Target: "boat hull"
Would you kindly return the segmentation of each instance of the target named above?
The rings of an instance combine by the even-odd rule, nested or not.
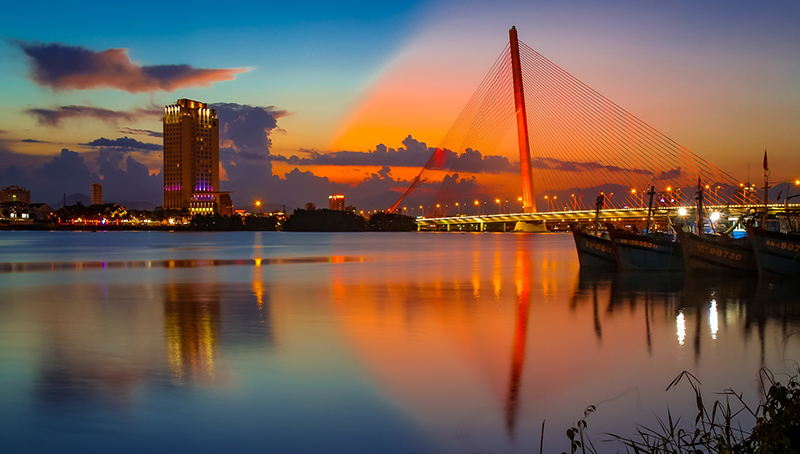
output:
[[[684,271],[684,263],[680,244],[670,239],[636,233],[611,227],[609,230],[616,257],[618,270],[671,271]]]
[[[794,277],[800,276],[800,235],[775,232],[756,227],[748,226],[747,230],[749,239],[754,249],[756,262],[760,276],[771,276]]]
[[[754,273],[757,271],[755,254],[748,238],[736,239],[723,236],[705,235],[699,235],[678,229],[677,235],[682,252],[685,269],[689,271]]]
[[[581,229],[575,229],[572,231],[575,242],[580,265],[583,269],[584,267],[593,268],[614,268],[616,265],[616,261],[611,240],[593,235],[586,231]]]

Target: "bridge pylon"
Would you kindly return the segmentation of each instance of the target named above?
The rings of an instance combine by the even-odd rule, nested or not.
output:
[[[536,206],[533,191],[533,185],[529,138],[522,77],[522,73],[519,50],[519,43],[515,26],[512,26],[509,31],[512,75],[516,115],[522,184],[523,212],[528,213],[536,213]]]

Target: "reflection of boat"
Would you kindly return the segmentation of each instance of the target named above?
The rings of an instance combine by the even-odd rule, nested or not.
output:
[[[618,268],[622,270],[678,271],[684,270],[683,256],[680,245],[676,242],[669,235],[661,233],[642,234],[617,228],[609,224],[608,228],[616,257]]]
[[[572,231],[576,246],[580,265],[582,268],[589,267],[602,267],[613,268],[616,263],[611,240],[603,237],[594,235],[580,227],[574,227]]]
[[[800,234],[776,232],[748,225],[747,230],[749,239],[755,252],[755,258],[760,276],[800,276]]]
[[[756,271],[756,263],[754,253],[750,241],[746,238],[735,239],[724,235],[698,235],[694,233],[685,231],[681,228],[677,228],[676,232],[682,252],[684,264],[687,271],[705,271],[750,272]]]

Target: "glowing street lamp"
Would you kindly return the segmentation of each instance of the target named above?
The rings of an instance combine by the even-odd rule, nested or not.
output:
[[[459,202],[455,202],[456,208],[457,206],[458,214],[459,216],[460,214],[460,206]]]

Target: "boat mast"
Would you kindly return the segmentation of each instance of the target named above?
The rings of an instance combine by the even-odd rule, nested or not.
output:
[[[766,227],[767,213],[768,209],[767,205],[768,205],[769,176],[769,172],[767,155],[767,151],[765,149],[763,162],[764,178],[764,193],[763,198],[764,210],[762,214],[761,226],[764,228]]]
[[[653,203],[653,197],[655,193],[654,186],[652,186],[652,184],[647,193],[649,196],[649,200],[646,225],[645,231],[648,233],[650,232],[651,215],[652,211]]]
[[[598,235],[600,211],[604,208],[604,193],[601,192],[597,197],[595,204],[595,211],[596,209],[595,218],[594,230],[596,236]]]
[[[696,209],[696,229],[698,236],[701,235],[703,224],[703,188],[700,177],[698,177],[698,189],[696,193],[697,208]]]

